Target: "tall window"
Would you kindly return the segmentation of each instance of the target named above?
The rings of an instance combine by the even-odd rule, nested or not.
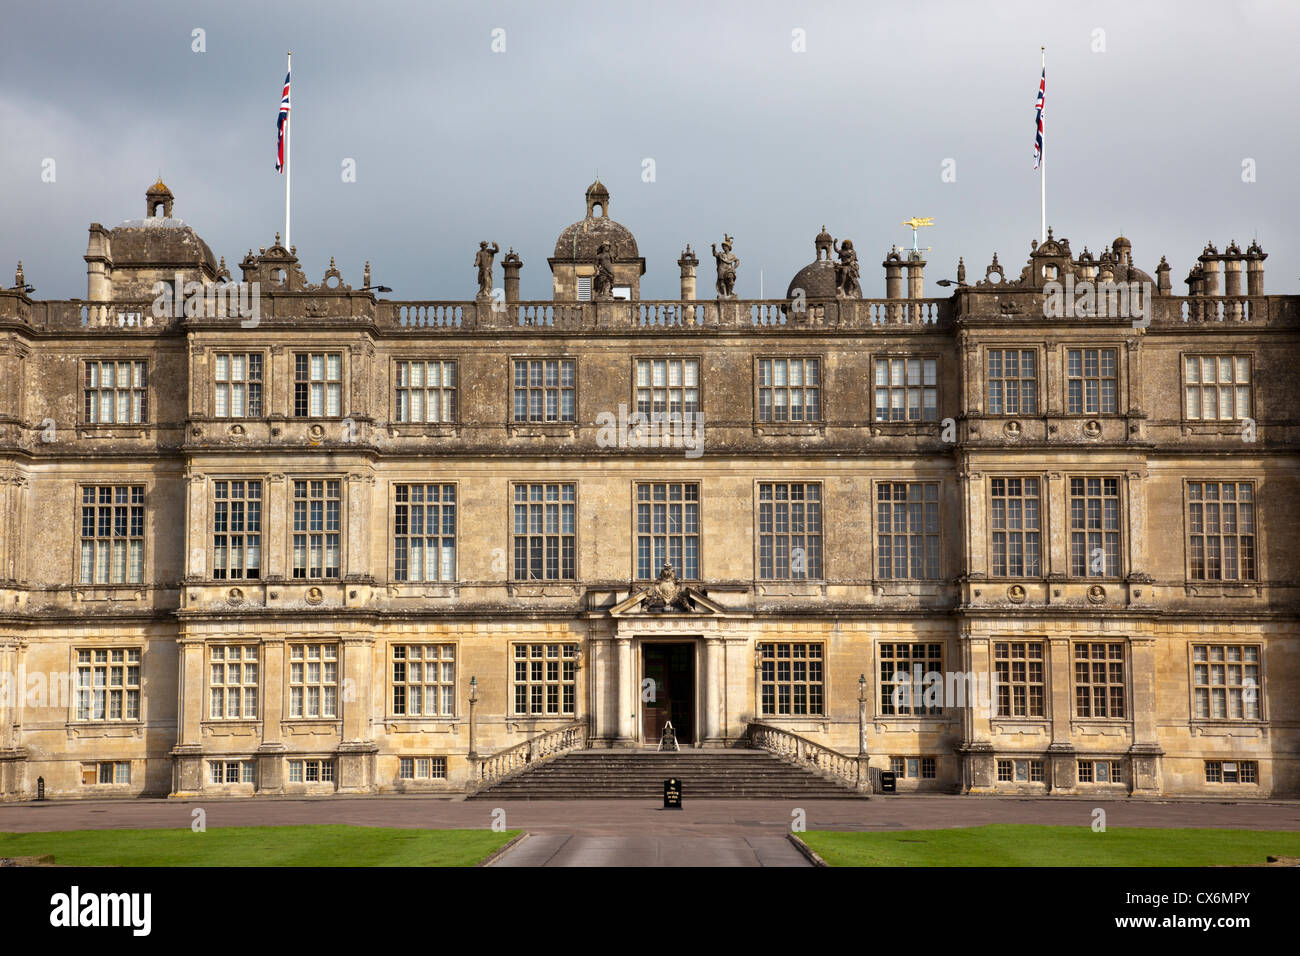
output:
[[[931,700],[926,706],[926,674],[938,674],[938,686],[943,687],[943,645],[936,643],[881,643],[880,648],[880,687],[879,706],[881,714],[889,716],[940,714],[942,710],[942,700]]]
[[[455,644],[423,645],[399,645],[392,646],[392,714],[404,716],[455,716]]]
[[[653,360],[638,360],[636,364],[637,380],[636,384],[637,410],[643,415],[696,416],[699,411],[698,361],[687,359],[657,359]]]
[[[763,422],[814,422],[820,420],[820,361],[812,358],[760,359],[758,363],[758,419]]]
[[[569,359],[548,359],[544,360],[515,360],[514,365],[514,409],[513,418],[515,422],[573,422],[575,418],[575,362]]]
[[[293,578],[339,578],[340,561],[340,481],[336,479],[312,479],[293,481]]]
[[[938,482],[894,483],[882,482],[877,485],[877,527],[878,573],[881,579],[937,579],[939,575],[939,531]]]
[[[513,490],[514,580],[574,580],[576,572],[576,485],[553,483],[549,484],[515,484]]]
[[[988,398],[988,413],[994,415],[1036,415],[1036,352],[1032,349],[990,349],[987,354],[988,368],[987,378]]]
[[[758,647],[760,674],[762,713],[766,715],[810,716],[824,714],[824,646],[819,643],[783,643],[760,643]]]
[[[998,716],[1040,718],[1045,716],[1045,692],[1044,647],[1043,642],[1007,641],[994,641],[994,669],[997,680]]]
[[[218,579],[260,578],[262,483],[256,480],[218,480],[213,482],[214,505],[213,578]]]
[[[1114,414],[1117,409],[1116,349],[1067,349],[1067,411],[1071,414]]]
[[[1256,561],[1253,486],[1251,482],[1189,482],[1188,487],[1188,524],[1190,577],[1195,580],[1251,581],[1256,578]]]
[[[147,422],[148,410],[146,361],[85,361],[83,371],[83,411],[85,423],[94,424],[134,424]]]
[[[1255,720],[1260,719],[1260,648],[1256,645],[1201,645],[1193,645],[1193,683],[1196,718]]]
[[[338,644],[295,644],[290,646],[290,718],[337,718]]]
[[[296,417],[336,417],[342,414],[341,353],[296,353],[295,358],[294,412]]]
[[[1071,575],[1079,577],[1118,577],[1120,564],[1120,527],[1118,477],[1071,477],[1070,483]]]
[[[258,649],[256,645],[214,645],[209,648],[209,677],[210,701],[209,718],[214,719],[256,719],[258,715]]]
[[[637,577],[641,580],[655,579],[666,563],[670,563],[680,578],[694,580],[699,579],[699,485],[692,483],[640,483],[636,487],[637,543]]]
[[[1035,577],[1041,575],[1041,534],[1039,478],[991,478],[991,518],[993,553],[993,575],[1000,577]]]
[[[140,719],[141,648],[96,648],[78,650],[76,686],[76,719],[83,721],[135,721]]]
[[[766,580],[820,579],[822,575],[822,519],[821,486],[817,483],[759,483],[758,531],[759,545],[759,578]]]
[[[457,419],[457,363],[453,361],[398,361],[395,367],[395,412],[397,422],[454,423]]]
[[[875,421],[937,421],[937,360],[933,358],[875,358]]]
[[[263,353],[249,353],[217,353],[214,357],[214,415],[219,418],[260,417],[263,412]]]
[[[1124,648],[1122,643],[1080,643],[1074,645],[1075,655],[1076,717],[1123,718],[1125,714],[1125,699]]]
[[[519,715],[539,716],[556,715],[574,715],[576,711],[577,644],[536,643],[514,645],[514,714]]]
[[[144,532],[144,485],[104,485],[100,486],[83,486],[80,561],[80,582],[84,584],[134,584],[143,582]]]
[[[398,581],[454,581],[456,577],[456,486],[452,484],[400,484],[395,486],[394,526],[394,579]]]
[[[1251,361],[1249,355],[1184,355],[1184,378],[1186,417],[1191,420],[1219,421],[1244,419],[1252,416],[1251,405]]]

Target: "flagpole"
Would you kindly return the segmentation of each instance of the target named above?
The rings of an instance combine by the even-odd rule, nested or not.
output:
[[[1044,121],[1043,126],[1043,149],[1039,156],[1039,170],[1040,208],[1043,213],[1043,220],[1039,225],[1039,242],[1048,242],[1048,170],[1047,159],[1048,145],[1047,122],[1047,96],[1044,95],[1043,102]],[[1043,53],[1043,76],[1047,75],[1048,69],[1048,47],[1039,47]]]
[[[290,155],[290,136],[292,107],[290,102],[290,109],[285,119],[284,149],[285,181],[286,185],[285,208],[285,231],[284,248],[291,249],[290,228],[290,182],[291,178]],[[287,76],[291,77],[291,50],[287,54]]]

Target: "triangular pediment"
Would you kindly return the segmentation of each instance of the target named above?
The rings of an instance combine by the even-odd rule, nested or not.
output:
[[[723,615],[727,613],[725,608],[708,597],[702,590],[689,586],[684,587],[685,602],[692,610],[681,610],[676,608],[648,609],[643,606],[651,596],[648,589],[642,589],[610,608],[609,613],[611,617],[634,616],[653,617],[657,619],[682,619],[697,616]]]

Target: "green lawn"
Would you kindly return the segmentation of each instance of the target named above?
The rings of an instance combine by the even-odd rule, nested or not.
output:
[[[53,855],[55,864],[93,866],[472,866],[521,832],[481,830],[431,830],[323,825],[309,826],[212,828],[200,834],[187,829],[97,830],[32,833],[0,833],[0,857]]]
[[[967,828],[881,832],[842,832],[820,831],[797,834],[831,866],[981,866],[1004,867],[1058,866],[1197,866],[1265,863],[1268,855],[1300,856],[1300,832],[1205,829],[1112,828],[1101,834],[1086,826],[991,825]]]

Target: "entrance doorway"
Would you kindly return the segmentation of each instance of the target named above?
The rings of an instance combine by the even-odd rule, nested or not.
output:
[[[671,720],[679,745],[690,745],[695,743],[694,727],[696,682],[695,669],[695,644],[691,642],[671,643],[646,643],[642,645],[642,724],[643,742],[648,745],[657,745],[666,723]]]

